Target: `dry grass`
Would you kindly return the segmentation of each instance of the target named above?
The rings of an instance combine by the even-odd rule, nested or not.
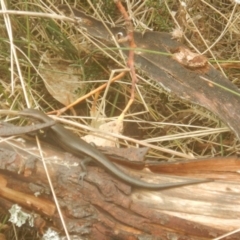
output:
[[[8,9],[23,11],[41,12],[41,18],[32,14],[28,16],[20,15],[10,15],[10,25],[13,32],[12,36],[17,55],[11,54],[11,43],[7,29],[7,19],[1,18],[1,65],[1,108],[21,109],[25,107],[39,107],[45,111],[60,108],[59,104],[47,91],[39,73],[39,64],[43,55],[47,52],[49,60],[58,62],[63,60],[80,71],[79,78],[87,85],[84,92],[89,91],[108,79],[111,70],[122,68],[126,66],[125,60],[120,56],[92,45],[88,37],[83,35],[68,21],[63,17],[47,16],[58,12],[57,7],[57,1],[44,2],[31,0],[26,3],[12,1]],[[182,157],[225,156],[238,153],[239,144],[232,133],[226,130],[223,124],[217,118],[204,109],[179,100],[178,98],[166,94],[156,83],[139,72],[139,83],[135,102],[125,118],[125,127],[124,134],[147,143],[151,143],[153,147],[149,154],[149,158],[154,158],[166,160]],[[177,26],[182,28],[184,35],[183,41],[186,45],[207,56],[212,63],[216,65],[234,84],[239,85],[239,68],[231,68],[230,64],[239,64],[239,49],[238,43],[240,27],[239,6],[235,5],[229,1],[214,1],[210,4],[206,1],[188,1],[185,7],[180,7],[180,3],[175,1],[167,1],[161,4],[154,1],[147,1],[140,4],[136,1],[130,1],[126,6],[132,18],[136,29],[143,32],[149,29],[170,31]],[[130,77],[128,76],[120,83],[116,83],[111,86],[105,98],[100,100],[106,105],[105,112],[108,117],[118,117],[128,100],[130,89]],[[76,7],[94,15],[99,19],[110,22],[123,23],[121,17],[112,1],[89,1],[82,2]],[[93,98],[82,104],[75,109],[82,117],[88,119]],[[165,153],[161,148],[174,150],[176,154]],[[128,141],[127,144],[134,145],[134,141]]]
[[[44,111],[48,111],[60,108],[60,104],[47,92],[43,79],[38,71],[40,60],[47,51],[50,60],[67,62],[80,71],[79,77],[86,85],[87,92],[106,81],[111,74],[111,70],[123,68],[127,65],[122,56],[113,52],[105,51],[92,44],[88,37],[81,34],[67,18],[48,15],[56,13],[60,14],[56,7],[59,1],[43,1],[31,0],[26,2],[16,1],[9,1],[7,8],[17,11],[28,11],[42,13],[40,17],[33,13],[27,16],[14,14],[1,16],[0,73],[0,83],[1,109],[22,109],[26,107],[38,107]],[[124,135],[134,139],[126,140],[121,136],[123,143],[129,145],[135,145],[141,143],[152,147],[148,154],[148,159],[172,160],[182,158],[193,158],[215,156],[226,156],[237,154],[240,150],[239,142],[217,117],[204,109],[169,95],[153,81],[139,71],[138,75],[139,81],[136,94],[136,99],[125,118]],[[133,0],[128,2],[127,7],[136,29],[143,32],[149,29],[166,31],[170,32],[176,27],[182,28],[184,35],[183,41],[188,47],[205,54],[214,65],[236,85],[240,85],[239,55],[240,19],[240,5],[235,5],[231,0],[200,1],[196,0],[186,1],[186,7],[180,7],[180,1],[139,1]],[[126,76],[121,82],[112,84],[105,98],[98,100],[104,102],[106,115],[110,118],[117,118],[126,105],[130,95],[130,77]],[[122,19],[113,2],[88,0],[77,4],[73,1],[63,1],[82,9],[101,20],[123,24]],[[81,120],[88,124],[91,106],[93,99],[92,98],[76,107],[76,111],[81,116]],[[175,153],[171,154],[163,149],[170,149]],[[2,10],[5,2],[1,0]]]

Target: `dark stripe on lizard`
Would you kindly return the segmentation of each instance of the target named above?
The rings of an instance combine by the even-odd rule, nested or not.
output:
[[[63,149],[75,155],[80,157],[85,156],[91,157],[94,161],[102,166],[115,176],[134,187],[143,188],[154,190],[170,188],[200,183],[208,182],[213,181],[208,179],[202,180],[191,180],[183,182],[177,183],[172,183],[156,184],[150,183],[136,179],[128,175],[120,169],[114,164],[110,161],[100,152],[94,147],[89,144],[70,131],[65,129],[61,124],[57,123],[50,128],[47,134],[50,134],[50,137]],[[26,109],[19,112],[19,115],[24,116],[31,117],[42,121],[46,123],[47,122],[53,120],[48,116],[40,111],[32,109]]]

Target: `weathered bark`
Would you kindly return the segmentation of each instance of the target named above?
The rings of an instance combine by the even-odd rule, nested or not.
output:
[[[79,181],[79,176],[81,169],[78,164],[80,160],[72,155],[56,149],[49,145],[43,144],[42,149],[54,187],[69,233],[87,236],[90,239],[137,239],[137,237],[146,237],[166,239],[170,237],[180,239],[211,239],[239,227],[240,212],[239,208],[240,200],[239,194],[240,186],[234,182],[213,182],[159,191],[151,191],[139,189],[134,189],[115,178],[101,168],[94,166],[88,166],[88,173],[83,182]],[[1,167],[0,176],[1,191],[0,205],[6,209],[16,203],[20,205],[27,211],[33,211],[37,213],[44,219],[48,218],[52,220],[39,223],[39,217],[36,221],[36,225],[42,233],[49,225],[63,234],[62,226],[49,187],[42,163],[39,159],[35,141],[31,139],[24,142],[10,140],[1,143],[0,148]],[[131,170],[130,174],[150,179],[155,182],[184,181],[176,177],[162,176],[158,174],[141,171]],[[208,172],[201,175],[205,178],[211,176],[211,166],[215,167],[212,161],[204,160],[204,164]],[[231,164],[235,163],[235,168],[239,170],[239,160],[231,160]],[[227,180],[229,172],[222,169],[222,174]],[[199,175],[203,168],[196,171],[190,176]],[[225,239],[239,239],[239,234]],[[158,167],[151,165],[151,170],[160,171]],[[36,192],[41,193],[38,197],[33,196]],[[166,165],[163,171],[168,172]],[[172,163],[167,168],[171,169]],[[186,170],[188,164],[184,164]],[[230,174],[234,174],[232,168]]]
[[[164,89],[171,94],[190,102],[202,106],[220,118],[236,135],[240,139],[240,113],[239,106],[240,102],[239,93],[239,89],[218,71],[208,64],[199,68],[187,67],[183,62],[179,63],[174,56],[168,56],[179,51],[179,49],[184,49],[189,52],[187,48],[172,38],[171,34],[164,32],[157,32],[147,31],[143,34],[139,32],[134,32],[134,40],[136,45],[135,56],[134,56],[136,68],[155,81]],[[120,34],[127,36],[125,28],[117,27],[113,27],[94,18],[75,8],[70,8],[66,5],[60,5],[59,9],[72,17],[76,18],[76,25],[86,31],[89,35],[102,41],[105,48],[105,42],[109,45],[113,45],[113,36],[117,36]],[[125,48],[129,48],[127,41],[121,41],[120,46]],[[193,62],[197,63],[199,59],[204,57],[198,55]],[[123,51],[127,57],[129,51]]]

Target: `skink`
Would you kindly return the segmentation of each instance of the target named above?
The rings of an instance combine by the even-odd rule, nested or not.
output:
[[[172,183],[156,184],[150,183],[136,179],[128,175],[117,167],[117,166],[110,161],[100,152],[94,147],[86,142],[70,131],[65,129],[61,124],[57,123],[50,127],[48,133],[53,140],[63,149],[77,156],[86,156],[90,157],[96,162],[102,166],[115,176],[121,180],[131,185],[132,186],[140,188],[144,188],[153,190],[164,189],[194,184],[208,182],[213,181],[208,179],[204,180],[191,180],[183,182],[177,183]],[[19,111],[19,115],[34,118],[46,123],[53,120],[51,118],[42,112],[34,109],[26,109],[22,111]]]

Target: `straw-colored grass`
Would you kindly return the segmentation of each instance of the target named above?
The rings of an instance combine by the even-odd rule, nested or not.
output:
[[[47,91],[41,74],[44,70],[40,66],[43,55],[47,53],[48,61],[63,62],[78,70],[79,80],[86,84],[83,90],[76,85],[76,92],[80,95],[85,93],[98,86],[109,78],[111,70],[127,67],[124,59],[119,55],[99,49],[90,42],[88,36],[83,36],[65,16],[61,16],[56,7],[58,2],[45,2],[32,0],[27,2],[10,2],[7,8],[16,11],[31,11],[29,15],[23,15],[11,14],[1,20],[1,66],[1,88],[2,108],[21,109],[27,107],[39,107],[46,112],[62,107]],[[230,131],[227,131],[223,123],[215,116],[206,110],[187,102],[181,101],[177,97],[168,95],[152,80],[138,71],[140,82],[139,80],[135,101],[125,117],[124,134],[147,143],[153,144],[153,148],[149,152],[148,157],[163,160],[185,157],[227,156],[238,152],[238,142]],[[238,44],[240,24],[238,6],[228,1],[216,1],[210,4],[206,1],[192,1],[181,7],[179,2],[173,1],[167,1],[161,4],[155,1],[147,1],[140,4],[136,1],[130,1],[126,6],[135,26],[136,30],[144,32],[150,29],[170,32],[178,26],[182,28],[184,35],[183,41],[189,47],[202,53],[215,63],[226,76],[237,85],[239,85],[239,69],[228,67],[227,63],[232,63],[239,60],[239,48]],[[130,93],[130,76],[126,75],[123,80],[112,85],[104,99],[99,99],[105,103],[105,113],[107,117],[118,117],[128,101]],[[100,20],[122,24],[123,20],[112,1],[92,1],[88,0],[75,5],[76,8],[83,9]],[[89,119],[92,98],[90,98],[75,108],[81,119]],[[176,154],[165,153],[161,148],[174,150]],[[124,141],[128,145],[135,145],[134,141]]]
[[[50,95],[45,86],[46,82],[41,74],[44,70],[39,68],[43,56],[47,53],[49,62],[64,62],[78,70],[79,79],[86,85],[84,91],[76,86],[79,96],[95,88],[108,80],[112,70],[125,68],[126,64],[121,55],[100,49],[90,41],[89,37],[81,34],[71,20],[61,14],[56,7],[60,1],[43,1],[39,0],[19,1],[8,1],[8,5],[1,0],[2,10],[8,9],[14,11],[8,15],[1,13],[0,24],[0,86],[1,108],[18,110],[28,107],[39,108],[46,112],[60,108],[63,106]],[[167,94],[160,86],[137,70],[139,81],[136,92],[135,101],[124,118],[124,136],[132,137],[132,141],[119,136],[124,145],[135,146],[138,142],[152,147],[148,154],[147,159],[170,160],[182,158],[192,158],[237,155],[240,149],[239,142],[231,131],[215,116],[205,109],[179,99],[178,97]],[[229,0],[213,1],[197,0],[187,1],[186,6],[180,7],[180,1],[158,1],[154,0],[142,1],[131,0],[127,2],[126,6],[134,24],[135,29],[143,32],[149,30],[172,32],[175,27],[182,28],[184,36],[182,40],[187,46],[197,52],[204,53],[214,65],[236,85],[240,85],[239,55],[240,19],[240,6]],[[107,118],[117,118],[129,100],[131,85],[131,77],[127,74],[124,79],[111,85],[105,98],[100,97],[98,105],[103,101]],[[84,1],[62,1],[85,11],[100,20],[123,24],[122,18],[113,1],[102,1],[88,0]],[[78,120],[90,124],[90,110],[92,106],[93,97],[75,107],[75,111],[81,116]],[[21,11],[30,11],[28,15],[16,14]],[[171,155],[168,150],[172,151]]]

